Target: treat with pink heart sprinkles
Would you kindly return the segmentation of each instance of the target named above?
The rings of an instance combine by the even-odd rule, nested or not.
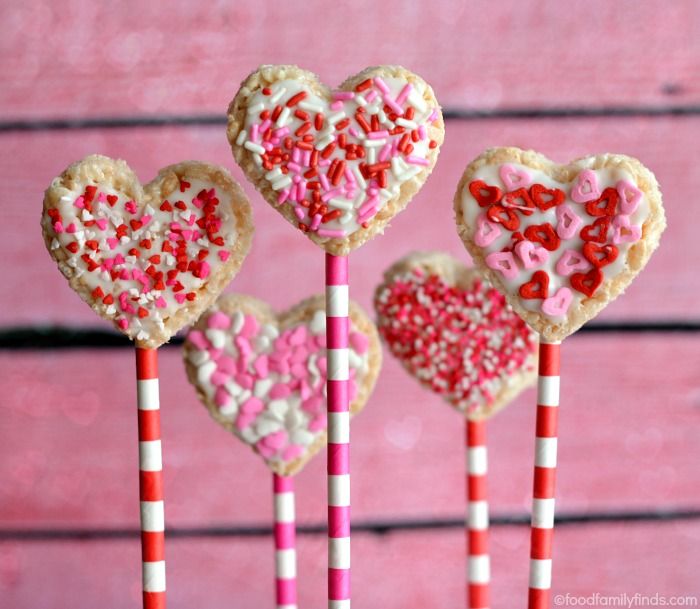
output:
[[[539,153],[511,148],[494,148],[484,152],[467,166],[455,193],[454,204],[458,232],[477,265],[503,294],[517,313],[540,334],[536,434],[531,533],[529,595],[529,609],[548,609],[551,586],[558,414],[560,383],[560,342],[594,316],[623,291],[648,262],[666,225],[659,187],[652,172],[635,159],[623,155],[605,154],[582,158],[567,165],[557,165]]]

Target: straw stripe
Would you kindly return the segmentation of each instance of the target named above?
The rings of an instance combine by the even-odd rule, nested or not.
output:
[[[136,348],[137,401],[138,411],[140,513],[141,528],[143,609],[164,609],[166,605],[166,596],[165,557],[163,484],[162,479],[162,451],[160,431],[160,415],[157,353],[156,349],[146,349]]]
[[[538,391],[532,513],[531,528],[529,590],[528,605],[529,609],[549,609],[552,573],[552,543],[555,507],[555,480],[557,457],[557,424],[560,383],[560,343],[546,343],[541,338],[539,349]]]
[[[328,483],[328,609],[350,609],[350,493],[349,448],[350,444],[348,383],[349,373],[348,340],[349,312],[348,257],[326,254],[326,305],[327,371],[328,451],[327,467]]]
[[[489,513],[486,482],[488,469],[485,421],[466,421],[466,479],[467,519],[466,523],[467,563],[467,584],[466,588],[468,609],[484,609],[489,607],[490,561],[488,545]]]
[[[274,526],[276,609],[297,609],[296,559],[295,540],[296,534],[294,488],[294,481],[292,477],[273,474]]]

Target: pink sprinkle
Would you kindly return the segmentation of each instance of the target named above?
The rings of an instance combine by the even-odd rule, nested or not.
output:
[[[265,378],[269,375],[268,358],[264,355],[260,355],[256,360],[253,365],[256,372],[259,378]]]
[[[107,201],[107,197],[106,193],[102,192],[99,192],[97,197],[98,201],[103,203]]]
[[[343,108],[343,102],[341,101],[336,101],[330,104],[330,108],[335,111],[342,110]]]
[[[327,418],[325,414],[321,413],[315,417],[311,420],[308,427],[309,431],[316,432],[325,430],[327,426]]]
[[[284,127],[276,130],[275,133],[275,137],[279,138],[283,138],[284,137],[290,133],[290,128],[286,126]]]
[[[239,351],[242,358],[247,359],[252,352],[252,350],[248,339],[241,335],[238,335],[234,340],[234,342]]]
[[[256,443],[256,448],[263,458],[270,459],[274,457],[277,451],[271,448],[264,443],[264,438]]]
[[[58,234],[64,232],[64,229],[62,223],[57,221],[57,222],[54,223],[53,228],[56,234],[57,233]]]
[[[226,262],[229,258],[230,256],[230,252],[225,250],[221,250],[217,252],[220,259],[222,262]]]
[[[264,404],[259,398],[255,397],[251,397],[241,405],[241,412],[248,414],[256,414],[264,410]]]
[[[386,130],[380,130],[382,131],[378,131],[370,132],[368,135],[368,139],[373,140],[379,139],[383,139],[389,136],[389,132]]]
[[[120,265],[125,263],[125,259],[123,255],[120,253],[118,253],[114,258],[115,264]]]
[[[406,161],[411,164],[418,165],[427,166],[431,163],[428,160],[414,155],[410,155],[406,157]]]
[[[437,108],[434,108],[427,120],[428,123],[432,123],[434,121],[438,118],[438,112]]]
[[[125,280],[129,280],[131,277],[131,275],[127,269],[123,269],[120,274],[120,279]]]
[[[389,93],[390,91],[389,87],[381,77],[377,76],[378,77],[374,77],[374,83],[379,90],[385,95]]]
[[[101,267],[105,270],[109,271],[113,268],[115,263],[114,259],[109,258],[105,258]]]
[[[133,201],[129,201],[125,203],[125,208],[129,213],[134,214],[136,213],[137,209],[136,203]]]
[[[195,196],[192,200],[192,204],[196,207],[200,209],[201,209],[204,203],[203,202],[203,201],[196,197]]]
[[[231,398],[230,394],[222,387],[218,387],[215,393],[214,400],[215,404],[220,408],[228,404]],[[213,379],[214,374],[211,378]]]
[[[302,446],[293,444],[288,446],[283,450],[282,455],[282,459],[287,462],[293,461],[295,459],[301,456],[304,450]]]
[[[250,141],[254,142],[258,142],[259,140],[259,125],[255,122],[250,128],[250,132],[249,137]]]
[[[74,204],[77,208],[82,209],[84,209],[85,205],[84,204],[84,198],[83,196],[79,196],[75,201]]]
[[[418,129],[418,134],[420,139],[423,140],[427,138],[427,131],[424,125],[421,124]]]
[[[164,298],[161,295],[155,302],[156,306],[159,308],[166,308],[167,306],[167,304]]]
[[[199,273],[199,278],[204,279],[206,279],[210,274],[211,267],[210,266],[206,261],[202,261],[200,266]]]
[[[256,416],[254,415],[247,415],[242,413],[238,415],[235,424],[237,429],[243,430],[249,427],[255,420]],[[275,453],[272,453],[270,456]],[[262,449],[260,452],[262,453]]]
[[[239,335],[249,339],[255,336],[259,329],[259,325],[257,320],[254,316],[250,315],[246,315],[244,318],[244,322]]]
[[[128,327],[128,321],[124,318],[120,318],[117,322],[118,325],[121,330],[126,330]]]
[[[107,227],[108,223],[107,219],[103,218],[101,218],[96,220],[96,223],[100,229],[104,231]]]
[[[407,83],[403,88],[399,94],[396,99],[396,103],[400,105],[407,99],[411,92],[413,88],[411,84]]]
[[[297,364],[292,365],[290,370],[293,377],[300,380],[308,378],[309,374],[307,367],[303,364],[299,363],[295,363]]]
[[[317,361],[317,366],[321,374],[325,376],[327,371],[327,361],[326,357],[319,357]]]
[[[356,353],[360,355],[364,354],[367,350],[369,345],[369,339],[364,335],[358,332],[352,332],[349,337],[349,342],[351,347]]]
[[[272,123],[270,119],[265,119],[261,125],[260,124],[259,132],[261,135],[265,133],[270,127]]]
[[[233,358],[227,355],[222,354],[217,361],[217,368],[224,372],[228,373],[231,377],[232,376],[237,373],[238,370],[236,362]]]
[[[319,179],[324,190],[327,191],[330,189],[330,184],[325,174],[319,174]]]
[[[280,430],[267,436],[261,440],[266,446],[272,449],[279,450],[286,444],[287,440],[287,432],[284,430]]]
[[[175,293],[177,294],[174,294],[175,300],[179,303],[177,304],[182,304],[185,302],[186,298],[185,294],[179,293]]]
[[[231,325],[231,321],[230,317],[222,312],[218,311],[210,315],[207,319],[207,327],[211,329],[228,329]]]
[[[72,221],[66,228],[66,232],[69,233],[75,233],[77,229],[75,224]]]
[[[384,101],[396,114],[401,115],[403,114],[403,110],[402,107],[397,104],[390,96],[386,95],[385,95],[383,99]]]
[[[288,385],[281,383],[277,383],[269,390],[269,396],[273,399],[279,399],[287,397],[291,394],[291,390]]]
[[[334,91],[333,96],[334,101],[340,100],[345,101],[350,100],[354,98],[354,92],[350,91]]]
[[[359,136],[359,132],[353,127],[349,127],[348,131],[351,136],[355,138],[358,138]]]
[[[375,90],[371,90],[370,92],[366,94],[365,98],[368,103],[371,103],[378,95],[377,91]]]
[[[141,221],[144,225],[150,222],[152,218],[152,216],[147,214],[145,214],[141,217]]]
[[[310,226],[310,230],[314,231],[315,230],[320,226],[321,222],[323,216],[321,214],[317,214],[313,216],[312,221]]]
[[[392,145],[390,143],[386,143],[382,148],[378,156],[378,160],[381,162],[386,161],[389,157],[391,153],[391,149]]]
[[[245,389],[253,389],[254,381],[252,376],[248,374],[239,374],[234,377],[236,383]]]

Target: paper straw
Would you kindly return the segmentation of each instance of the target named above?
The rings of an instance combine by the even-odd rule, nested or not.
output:
[[[294,484],[292,476],[281,476],[274,473],[273,478],[274,508],[274,523],[276,598],[277,609],[296,609],[297,605],[296,574],[296,560],[295,539],[296,535]]]
[[[162,461],[157,350],[136,348],[137,402],[138,412],[139,461],[140,518],[141,522],[142,570],[143,609],[164,609],[166,605],[166,594],[164,547],[164,510],[162,472]]]
[[[489,605],[490,562],[488,550],[489,511],[487,497],[487,462],[486,425],[485,421],[466,421],[466,462],[467,528],[466,532],[467,554],[467,609],[487,609]]]
[[[547,343],[540,337],[539,354],[537,416],[533,496],[531,530],[529,592],[528,601],[528,609],[549,609],[552,573],[552,544],[555,504],[554,494],[557,452],[557,426],[560,380],[560,342]]]
[[[349,375],[348,354],[348,314],[349,310],[348,289],[348,258],[326,253],[326,303],[328,444],[327,448],[328,500],[328,609],[350,609],[350,485],[349,462],[349,407],[348,384]]]

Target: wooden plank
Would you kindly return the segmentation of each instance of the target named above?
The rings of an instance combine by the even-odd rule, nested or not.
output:
[[[563,512],[700,506],[700,445],[696,441],[698,421],[697,363],[700,345],[695,337],[650,335],[625,338],[587,335],[567,341],[563,350],[561,431],[557,507]],[[0,428],[0,526],[137,526],[137,455],[132,353],[128,350],[82,351],[0,354],[5,390]],[[370,403],[353,424],[353,518],[358,521],[415,518],[454,518],[463,514],[463,424],[460,417],[433,395],[422,390],[389,358]],[[178,349],[162,350],[160,367],[167,516],[170,526],[265,524],[271,517],[271,476],[258,457],[212,422],[185,379]],[[529,390],[490,424],[490,493],[496,513],[523,513],[529,506],[534,428],[534,390]],[[325,457],[321,454],[298,477],[298,516],[301,522],[325,523]]]
[[[556,532],[553,594],[580,596],[629,594],[698,597],[697,569],[700,522],[681,522],[677,523],[569,527]],[[137,605],[139,597],[139,550],[137,540],[101,543],[0,543],[0,592],[7,607],[39,607],[46,609],[118,608]],[[457,530],[382,536],[355,535],[353,539],[353,600],[358,606],[391,609],[416,609],[463,606],[463,536]],[[211,540],[172,540],[167,547],[168,600],[173,607],[205,607],[212,609],[266,607],[273,602],[272,542],[268,538]],[[492,533],[493,607],[522,607],[527,589],[527,529],[499,528]],[[325,597],[325,538],[320,536],[299,538],[299,606],[322,607]]]
[[[509,144],[537,148],[562,162],[592,151],[615,150],[638,156],[655,171],[662,186],[670,225],[653,260],[624,296],[607,308],[601,317],[619,319],[697,318],[697,294],[700,289],[700,250],[696,246],[696,228],[685,214],[693,193],[700,192],[700,176],[688,154],[700,137],[700,118],[662,119],[448,122],[446,142],[435,171],[415,201],[395,219],[390,230],[352,255],[352,297],[367,307],[386,267],[412,249],[443,249],[467,261],[468,257],[454,229],[452,205],[454,190],[466,163],[488,145]],[[285,222],[253,191],[235,166],[221,127],[99,131],[95,130],[62,133],[8,134],[0,137],[5,157],[5,218],[20,230],[7,232],[0,243],[0,251],[6,263],[5,288],[0,294],[0,325],[46,323],[96,325],[100,321],[68,288],[45,251],[38,224],[44,188],[69,162],[96,151],[126,159],[145,181],[155,174],[158,167],[187,158],[197,158],[226,165],[244,185],[253,202],[257,229],[252,250],[232,288],[268,299],[274,306],[285,307],[322,289],[322,257],[319,251]],[[285,264],[270,264],[275,259],[283,259]],[[31,269],[31,284],[27,280],[27,269]]]
[[[304,3],[264,4],[251,0],[223,4],[205,12],[188,3],[147,3],[131,0],[117,4],[26,1],[5,2],[0,9],[0,22],[8,24],[1,48],[0,80],[11,85],[0,90],[0,106],[4,117],[77,117],[146,114],[223,113],[240,81],[260,63],[296,63],[320,73],[329,83],[338,83],[350,73],[377,63],[402,63],[431,81],[442,104],[448,107],[494,108],[572,106],[696,104],[700,101],[700,41],[696,35],[700,17],[700,5],[692,0],[661,4],[652,0],[618,3],[604,1],[527,3],[513,1],[458,4],[444,0],[408,8],[405,3],[364,0],[329,7],[319,0]]]

